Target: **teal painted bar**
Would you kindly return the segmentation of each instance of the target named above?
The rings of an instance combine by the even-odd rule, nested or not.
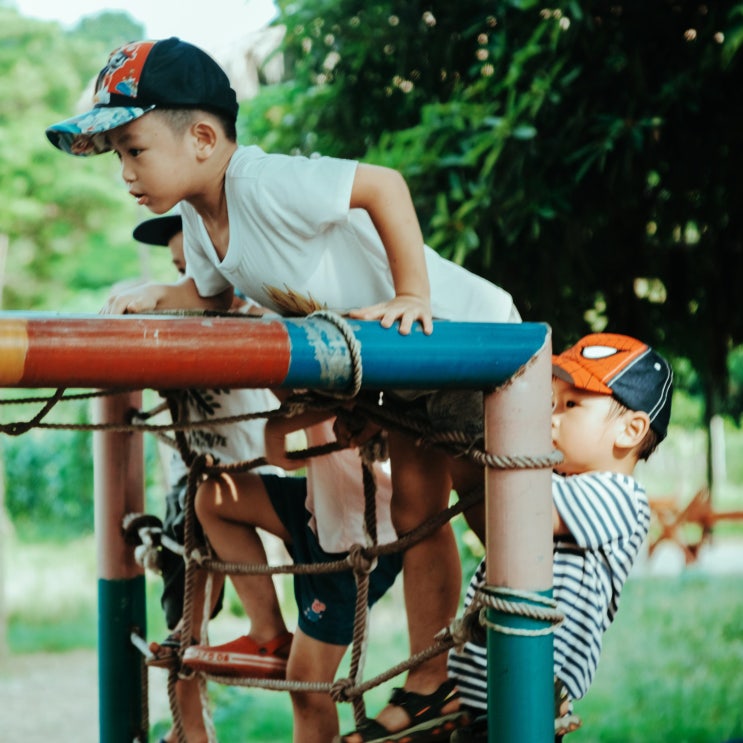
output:
[[[553,635],[523,636],[509,634],[488,628],[487,633],[488,673],[488,743],[551,743],[554,739]],[[486,612],[489,622],[505,627],[523,630],[542,630],[548,625],[544,622],[502,613],[490,608]],[[553,591],[539,592],[540,596],[551,598]]]
[[[401,336],[396,327],[385,329],[377,322],[343,319],[359,344],[363,371],[363,386],[374,389],[402,389],[483,388],[504,382],[525,365],[544,344],[550,328],[544,323],[471,323],[436,320],[432,335],[425,335],[417,325],[408,336]],[[289,370],[282,386],[343,390],[351,381],[351,364],[348,346],[339,329],[326,319],[312,316],[296,320],[282,319],[289,337],[291,349]]]
[[[141,672],[142,655],[131,643],[130,636],[132,629],[136,627],[144,634],[146,621],[144,576],[126,580],[98,580],[98,658],[99,680],[99,738],[101,743],[129,743],[146,740],[142,735],[142,704],[143,694]]]

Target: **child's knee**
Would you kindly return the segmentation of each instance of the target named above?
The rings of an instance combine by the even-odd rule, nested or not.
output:
[[[216,480],[209,478],[200,484],[195,495],[194,508],[198,520],[203,523],[204,521],[214,517],[218,508],[217,503],[218,485]]]

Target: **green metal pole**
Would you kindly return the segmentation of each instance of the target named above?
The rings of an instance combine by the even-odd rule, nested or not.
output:
[[[551,474],[549,469],[488,469],[486,475],[487,570],[486,579],[489,593],[503,593],[506,600],[527,603],[552,595],[552,521]],[[488,743],[552,743],[554,736],[553,672],[553,642],[551,634],[532,635],[546,627],[542,622],[489,608],[487,637],[488,659]],[[551,451],[551,339],[548,335],[543,348],[511,379],[495,392],[487,396],[485,404],[486,448],[490,454],[505,456],[546,457]]]
[[[133,629],[146,635],[145,586],[143,571],[134,560],[132,547],[126,545],[123,538],[122,521],[125,514],[142,512],[144,504],[142,435],[138,433],[102,431],[94,433],[95,487],[95,525],[98,567],[98,660],[99,682],[99,738],[102,743],[129,743],[146,740],[143,719],[142,657],[129,639]],[[95,419],[99,423],[126,423],[129,410],[141,408],[141,393],[128,393],[115,396],[105,396],[96,401]]]

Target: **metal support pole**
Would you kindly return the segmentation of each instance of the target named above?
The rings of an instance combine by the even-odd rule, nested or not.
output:
[[[488,608],[488,743],[551,743],[554,738],[553,671],[553,641],[550,633],[533,636],[522,634],[546,629],[545,623]],[[552,593],[552,519],[551,474],[549,469],[492,469],[486,474],[487,585],[496,591],[500,587],[550,598]],[[485,401],[486,447],[491,454],[514,456],[545,456],[551,452],[551,338],[547,336],[545,344],[534,358],[498,391],[487,396]],[[529,598],[512,598],[508,600],[529,602]]]
[[[98,581],[99,738],[102,743],[130,743],[135,740],[146,740],[143,734],[141,655],[131,643],[130,634],[136,627],[143,635],[146,631],[144,573],[134,560],[132,548],[123,540],[122,519],[126,513],[143,511],[144,504],[142,435],[138,433],[105,431],[94,433],[95,489],[95,529],[97,549]],[[141,392],[98,398],[95,404],[96,423],[126,423],[129,410],[141,408]]]

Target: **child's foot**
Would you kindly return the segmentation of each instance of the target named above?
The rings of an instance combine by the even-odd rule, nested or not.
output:
[[[216,646],[193,645],[185,650],[182,664],[194,670],[216,675],[253,677],[271,679],[284,679],[286,675],[286,667],[293,637],[291,633],[285,631],[265,644],[259,644],[249,636],[243,636],[224,644]]]
[[[181,633],[178,628],[160,642],[150,642],[149,647],[152,656],[148,658],[146,662],[148,666],[152,667],[167,668],[172,668],[177,665],[181,642]]]
[[[426,695],[395,688],[387,706],[378,719],[368,719],[354,732],[334,738],[334,743],[389,743],[393,741],[418,741],[430,743],[437,741],[448,741],[453,731],[468,724],[470,720],[468,713],[460,709],[458,691],[453,680],[446,680],[434,693]],[[392,718],[403,727],[393,726]]]

